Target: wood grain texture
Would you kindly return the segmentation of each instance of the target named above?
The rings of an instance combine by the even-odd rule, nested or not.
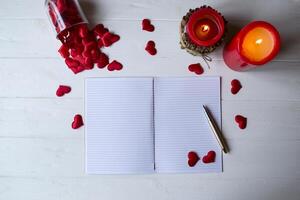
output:
[[[92,25],[101,22],[117,33],[121,35],[121,40],[110,48],[104,50],[112,58],[123,62],[124,70],[119,72],[109,72],[104,69],[96,69],[74,76],[66,67],[63,60],[59,57],[57,51],[59,44],[50,28],[44,9],[44,1],[28,0],[11,0],[0,2],[0,199],[10,200],[25,199],[35,200],[46,199],[78,200],[89,199],[159,199],[164,200],[195,199],[292,199],[299,199],[300,169],[299,155],[300,151],[300,78],[300,38],[297,33],[300,28],[300,0],[283,1],[279,0],[264,1],[214,0],[208,2],[193,0],[166,0],[162,1],[150,0],[131,0],[127,1],[115,0],[84,0],[80,1]],[[136,176],[88,176],[84,174],[84,130],[80,129],[75,131],[70,128],[75,113],[83,113],[83,81],[87,77],[144,76],[195,76],[187,70],[188,64],[199,62],[205,67],[205,76],[217,75],[222,77],[222,128],[231,148],[231,153],[224,156],[224,173],[217,174],[169,175],[160,174]],[[283,44],[280,53],[274,60],[262,68],[244,73],[233,72],[225,66],[222,57],[222,46],[211,54],[213,60],[210,71],[201,58],[192,56],[179,48],[178,39],[178,23],[188,9],[207,3],[222,12],[229,22],[230,33],[227,40],[243,26],[253,20],[267,20],[276,26],[281,34]],[[153,33],[141,32],[141,20],[146,17],[152,19],[157,30]],[[157,42],[158,55],[151,57],[144,50],[145,43],[151,39]],[[57,98],[55,92],[59,84],[66,84],[72,86],[72,92],[65,97]],[[240,130],[233,120],[236,114],[245,115],[248,119],[248,127],[244,130]],[[237,95],[230,94],[230,81],[237,77],[244,86]]]

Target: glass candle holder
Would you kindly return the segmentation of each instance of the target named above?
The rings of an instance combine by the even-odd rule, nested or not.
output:
[[[64,31],[77,25],[84,24],[88,24],[88,21],[81,8],[77,0],[46,0],[45,2],[45,6],[46,12],[53,26],[52,26],[57,35],[57,37],[64,32]]]

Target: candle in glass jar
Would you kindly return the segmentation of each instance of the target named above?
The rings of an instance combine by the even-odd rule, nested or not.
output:
[[[248,69],[255,68],[268,62],[274,58],[277,54],[279,50],[280,46],[280,37],[278,31],[270,24],[266,22],[262,21],[256,21],[251,23],[246,26],[234,37],[230,43],[225,46],[223,53],[224,60],[227,65],[232,69],[238,71],[244,71]]]
[[[206,8],[201,8],[193,13],[190,17],[187,26],[186,30],[189,37],[193,43],[199,46],[204,46],[206,47],[211,46],[217,43],[222,37],[224,33],[225,27],[225,23],[223,17],[215,10],[209,7],[204,7]]]

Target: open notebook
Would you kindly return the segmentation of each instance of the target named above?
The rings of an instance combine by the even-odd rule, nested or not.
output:
[[[113,174],[164,173],[222,172],[222,153],[215,138],[210,129],[203,112],[202,105],[206,105],[214,116],[217,122],[221,126],[220,93],[220,77],[190,77],[186,78],[87,78],[85,84],[85,131],[86,153],[86,173],[91,174]],[[193,167],[189,167],[187,163],[187,155],[189,151],[196,151],[201,158],[210,150],[214,150],[216,154],[215,162],[206,164],[200,161]]]

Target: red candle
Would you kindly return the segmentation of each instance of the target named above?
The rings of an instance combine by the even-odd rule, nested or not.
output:
[[[225,46],[223,53],[224,60],[227,66],[236,71],[243,71],[254,68],[258,67],[268,62],[274,58],[278,54],[280,46],[280,36],[277,30],[270,24],[266,22],[262,21],[256,21],[251,23],[246,26],[236,35],[234,37],[230,43]]]
[[[186,29],[188,35],[192,42],[199,46],[205,46],[205,47],[214,45],[216,43],[221,39],[224,33],[225,27],[225,23],[223,17],[215,10],[210,7],[204,7],[206,8],[201,8],[196,11],[191,15],[187,24],[187,28]]]

